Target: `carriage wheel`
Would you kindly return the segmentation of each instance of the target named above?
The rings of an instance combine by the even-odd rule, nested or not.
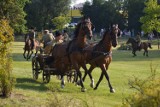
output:
[[[48,83],[50,82],[50,70],[45,69],[49,67],[47,66],[45,66],[43,70],[43,75],[42,73],[43,81],[43,82]]]
[[[32,69],[33,79],[36,79],[37,81],[38,77],[38,73],[39,69],[38,68],[38,63],[35,56],[34,58],[33,56],[32,61]]]

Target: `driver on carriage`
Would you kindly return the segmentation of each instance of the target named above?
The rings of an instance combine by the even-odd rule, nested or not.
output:
[[[42,42],[44,44],[43,48],[44,48],[49,45],[53,45],[53,42],[55,39],[52,33],[49,33],[49,30],[44,30],[44,34],[41,40],[41,44]]]
[[[141,43],[141,39],[139,31],[136,37],[136,41],[138,45],[136,46],[138,46],[138,50],[139,50],[142,48],[140,47]]]

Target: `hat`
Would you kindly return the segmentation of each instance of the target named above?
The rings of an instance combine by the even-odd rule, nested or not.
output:
[[[45,33],[49,33],[49,30],[44,30]]]
[[[55,32],[55,37],[57,37],[61,35],[62,34],[58,31]]]
[[[36,28],[32,26],[31,25],[30,30],[36,30]]]
[[[67,33],[67,30],[63,30],[64,33]]]

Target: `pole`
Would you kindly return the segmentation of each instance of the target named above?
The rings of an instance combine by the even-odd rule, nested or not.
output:
[[[157,4],[160,5],[160,0],[157,0]]]
[[[159,43],[160,45],[159,40],[159,36],[157,31],[158,44],[158,51],[159,49]],[[157,0],[157,5],[160,5],[160,0]]]
[[[158,44],[158,51],[159,49],[159,43],[160,45],[159,40],[159,36],[157,31]]]

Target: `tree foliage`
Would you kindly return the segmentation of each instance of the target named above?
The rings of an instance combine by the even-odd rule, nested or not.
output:
[[[69,23],[71,20],[71,18],[70,17],[58,16],[60,17],[56,17],[52,20],[53,24],[57,27],[55,28],[61,30],[63,29],[65,24]]]
[[[123,26],[125,21],[122,14],[120,13],[121,7],[121,5],[122,1],[116,0],[107,0],[109,1],[101,0],[93,0],[93,1],[92,5],[90,2],[86,2],[84,5],[82,12],[82,14],[90,17],[91,19],[91,20],[95,26],[96,27],[96,31],[98,31],[102,28],[104,28],[108,27],[112,24],[116,23],[120,25],[121,27]]]
[[[148,33],[154,31],[154,30],[160,32],[160,6],[158,5],[157,4],[157,0],[147,0],[149,1],[145,2],[146,8],[145,6],[144,11],[145,15],[140,18],[140,22],[141,22],[143,23],[141,27],[142,27],[142,29],[146,32],[144,33]]]
[[[140,21],[139,23],[140,17],[144,15],[143,10],[145,6],[144,3],[146,0],[125,0],[125,2],[124,9],[125,7],[128,13],[128,27],[129,29],[133,29],[137,32],[141,30],[141,24]]]
[[[27,5],[25,9],[27,13],[27,26],[29,27],[33,26],[37,28],[39,30],[43,29],[41,28],[47,29],[45,28],[53,27],[52,23],[52,19],[61,15],[64,15],[68,13],[69,9],[69,5],[71,2],[71,0],[31,0],[31,3]]]
[[[10,54],[10,48],[11,44],[10,44],[13,40],[13,29],[9,26],[9,22],[6,20],[2,19],[1,21],[0,19],[0,94],[2,94],[4,96],[8,96],[11,92],[13,84],[13,82],[11,76],[12,66],[12,62]]]
[[[4,19],[4,18],[8,20],[9,21],[9,25],[13,28],[15,32],[19,33],[21,32],[25,32],[25,26],[26,22],[25,18],[26,14],[23,9],[26,4],[29,0],[0,0],[0,19]]]

